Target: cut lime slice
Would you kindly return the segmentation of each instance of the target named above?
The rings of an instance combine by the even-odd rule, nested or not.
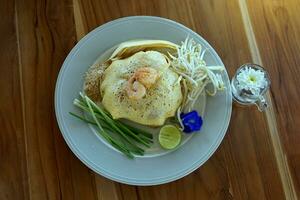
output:
[[[173,149],[178,146],[181,140],[181,133],[179,129],[172,125],[165,125],[160,129],[159,138],[159,142],[162,147],[166,149]]]

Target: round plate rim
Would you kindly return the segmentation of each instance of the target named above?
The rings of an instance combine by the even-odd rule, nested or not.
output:
[[[203,38],[192,30],[181,24],[172,20],[164,18],[152,16],[130,16],[117,19],[106,23],[96,28],[83,37],[73,48],[68,55],[65,60],[60,70],[56,83],[54,100],[55,102],[55,112],[58,124],[63,137],[67,144],[71,150],[78,158],[82,162],[88,167],[97,173],[105,177],[118,182],[131,185],[139,185],[143,186],[150,185],[157,185],[177,180],[189,174],[206,162],[217,149],[222,141],[225,135],[228,128],[231,116],[232,108],[231,101],[232,103],[231,91],[227,91],[229,96],[226,99],[227,102],[229,99],[229,106],[225,115],[225,119],[228,119],[223,123],[223,128],[216,141],[211,147],[212,150],[207,152],[207,154],[197,161],[190,166],[189,170],[181,171],[177,176],[169,177],[164,177],[164,180],[151,179],[140,181],[134,179],[128,180],[123,179],[104,170],[99,170],[93,163],[88,161],[88,158],[81,154],[77,147],[73,144],[68,136],[64,132],[64,126],[62,122],[62,117],[59,111],[59,92],[61,79],[63,72],[67,65],[68,60],[70,59],[72,55],[78,51],[80,46],[84,44],[87,40],[95,34],[103,29],[118,23],[122,23],[127,21],[136,20],[150,20],[160,22],[164,22],[184,29],[192,35],[201,39],[206,45],[212,49],[215,54],[218,61],[224,65],[222,61],[218,55],[209,43]],[[227,71],[225,71],[227,78],[228,76]],[[231,88],[226,88],[229,90]]]

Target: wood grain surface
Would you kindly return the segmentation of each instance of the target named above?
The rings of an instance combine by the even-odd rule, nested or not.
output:
[[[296,0],[281,1],[260,2],[256,3],[248,1],[249,13],[253,22],[254,31],[264,66],[268,69],[272,80],[272,84],[271,95],[273,99],[274,110],[276,114],[278,128],[280,137],[284,147],[285,153],[285,157],[290,167],[290,171],[294,182],[294,189],[296,187],[298,198],[300,194],[300,132],[299,128],[300,122],[300,105],[299,101],[300,95],[298,88],[300,84],[300,70],[299,66],[300,62],[300,57],[298,56],[300,52],[300,23],[299,16],[300,2]]]
[[[299,37],[300,27],[299,14],[300,2],[296,0],[267,0],[263,1],[225,0],[200,1],[196,0],[113,0],[109,1],[101,0],[20,0],[16,1],[2,0],[0,4],[0,88],[2,92],[0,99],[0,199],[109,199],[116,200],[193,199],[276,199],[296,199],[300,194],[300,133],[297,128],[300,124],[298,79],[300,75],[299,64]],[[270,73],[272,81],[271,98],[273,107],[266,113],[259,113],[255,107],[239,107],[234,103],[230,126],[222,143],[216,152],[206,163],[193,173],[179,180],[158,186],[138,187],[117,183],[98,175],[83,165],[71,152],[64,141],[58,128],[54,112],[54,91],[57,74],[66,56],[79,39],[96,27],[111,20],[130,15],[149,15],[165,17],[182,23],[200,34],[217,50],[231,76],[241,64],[248,62],[258,62],[266,67]]]

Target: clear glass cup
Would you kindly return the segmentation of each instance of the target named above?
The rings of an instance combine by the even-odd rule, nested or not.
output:
[[[264,111],[268,106],[268,104],[266,100],[265,95],[268,90],[270,86],[270,80],[269,76],[267,72],[263,67],[256,64],[248,63],[239,67],[231,81],[232,95],[234,100],[239,103],[243,105],[256,105],[260,111]],[[255,70],[259,70],[263,72],[266,83],[263,88],[260,88],[258,94],[253,94],[250,90],[242,89],[238,87],[239,83],[239,81],[237,77],[246,67],[251,68]]]

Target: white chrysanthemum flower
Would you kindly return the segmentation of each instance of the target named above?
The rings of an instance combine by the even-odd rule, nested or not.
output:
[[[241,90],[249,90],[254,95],[259,95],[262,89],[267,85],[267,81],[266,81],[264,72],[263,72],[260,70],[255,69],[247,67],[245,67],[245,68],[241,70],[237,76],[237,87]]]

